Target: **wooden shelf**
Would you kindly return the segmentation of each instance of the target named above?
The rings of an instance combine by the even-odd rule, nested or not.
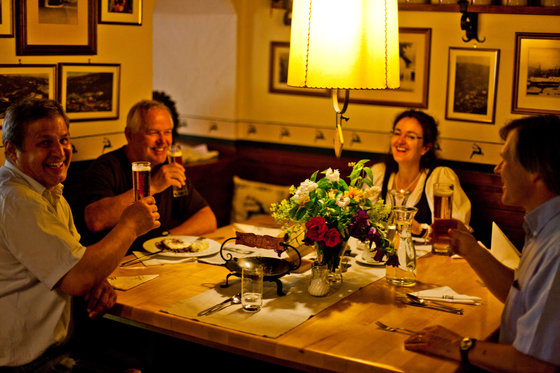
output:
[[[516,14],[539,15],[560,15],[560,7],[525,6],[512,6],[490,5],[469,5],[467,8],[469,12],[478,13],[503,14]],[[399,4],[399,10],[404,11],[421,11],[444,12],[460,12],[460,7],[456,4]]]

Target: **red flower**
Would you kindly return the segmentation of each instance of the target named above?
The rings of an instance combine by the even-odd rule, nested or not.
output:
[[[307,230],[306,233],[306,237],[312,240],[317,241],[323,241],[324,237],[328,230],[326,223],[324,218],[320,217],[312,217],[305,225]]]
[[[334,247],[338,245],[341,241],[340,234],[337,229],[333,228],[330,228],[325,235],[324,240],[326,246],[329,247]]]

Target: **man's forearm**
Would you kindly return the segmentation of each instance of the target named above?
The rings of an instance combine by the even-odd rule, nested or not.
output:
[[[97,232],[109,229],[115,226],[118,222],[121,215],[125,208],[132,204],[134,201],[132,190],[130,190],[113,197],[106,197],[87,205],[84,211],[84,220],[89,231]]]
[[[475,246],[464,256],[471,266],[486,285],[493,295],[501,301],[505,302],[514,278],[514,270],[504,265],[493,256],[490,251],[478,245]]]

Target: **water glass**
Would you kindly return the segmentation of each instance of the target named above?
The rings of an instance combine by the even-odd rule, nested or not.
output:
[[[242,268],[241,298],[243,310],[255,312],[260,310],[262,306],[263,286],[263,265],[252,263],[247,263]]]

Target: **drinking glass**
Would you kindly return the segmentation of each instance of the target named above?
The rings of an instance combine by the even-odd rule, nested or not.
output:
[[[168,155],[168,163],[177,163],[183,165],[182,156],[182,150],[180,145],[175,144],[171,146]],[[187,195],[188,191],[187,186],[183,185],[182,187],[173,186],[173,197],[181,197]]]
[[[451,255],[450,240],[447,229],[455,227],[455,221],[452,220],[453,184],[437,183],[434,186],[434,221],[432,225],[432,252],[436,254],[447,255]]]
[[[151,166],[150,162],[132,162],[133,184],[133,190],[135,201],[150,195],[150,178]]]
[[[263,284],[263,265],[252,263],[248,263],[242,267],[242,274],[241,293],[243,310],[255,312],[260,310],[262,306]]]
[[[398,207],[393,210],[395,218],[396,232],[392,232],[393,235],[389,237],[392,241],[397,252],[399,263],[398,268],[388,264],[386,266],[386,279],[389,284],[399,286],[413,286],[416,282],[416,254],[411,235],[411,230],[412,222],[417,211],[416,207]]]

